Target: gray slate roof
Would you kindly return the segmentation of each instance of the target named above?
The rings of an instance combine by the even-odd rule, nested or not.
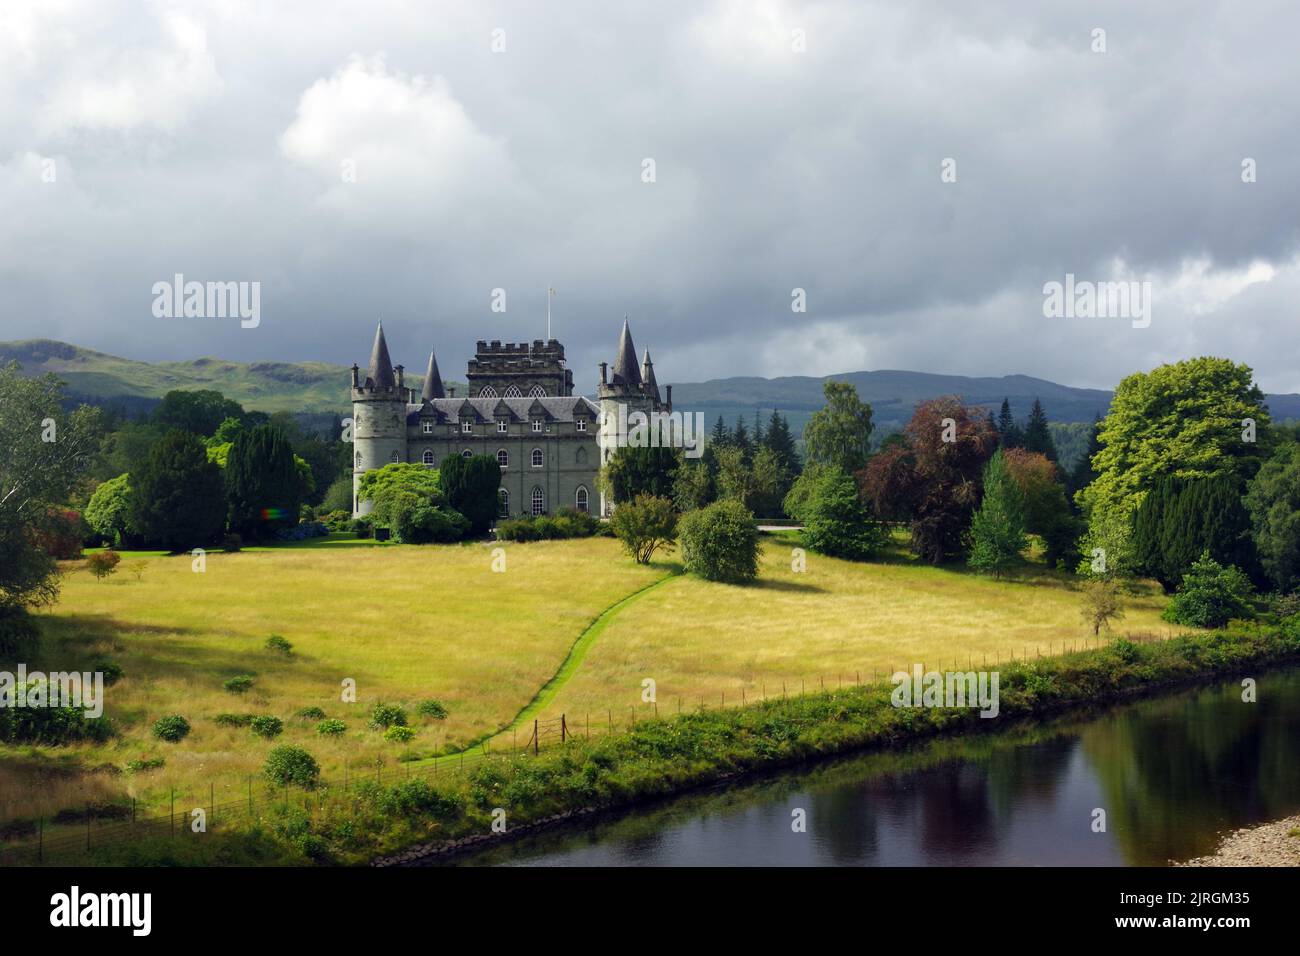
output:
[[[553,396],[547,397],[505,399],[500,397],[478,398],[444,398],[421,404],[407,404],[407,424],[418,423],[426,406],[431,406],[440,421],[459,424],[462,410],[468,405],[475,413],[474,421],[489,422],[495,420],[498,407],[503,406],[508,409],[513,420],[528,421],[534,406],[539,405],[543,409],[549,421],[570,422],[581,413],[593,421],[598,416],[599,408],[595,403],[583,396]]]

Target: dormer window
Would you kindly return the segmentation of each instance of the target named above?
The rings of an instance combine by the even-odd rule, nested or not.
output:
[[[540,419],[535,419],[531,421],[532,428],[532,432],[537,433],[541,433],[543,430],[543,421]]]
[[[469,421],[461,422],[461,429],[462,433],[468,434],[472,434],[473,430],[473,423]]]
[[[586,432],[587,428],[587,420],[583,418],[575,419],[576,432]]]
[[[506,420],[499,420],[497,423],[497,431],[499,434],[503,434],[507,433],[508,429],[508,425]]]
[[[424,434],[432,434],[434,431],[434,422],[430,421],[426,421],[422,423],[422,430]]]

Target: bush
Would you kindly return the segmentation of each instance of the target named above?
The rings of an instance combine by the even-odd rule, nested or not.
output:
[[[225,690],[231,693],[238,694],[244,694],[254,686],[254,678],[250,675],[239,675],[226,680],[222,685]]]
[[[413,728],[406,726],[399,725],[389,727],[384,733],[384,740],[391,742],[404,743],[409,741],[414,737],[416,732]]]
[[[323,719],[317,725],[316,730],[319,735],[336,736],[343,734],[347,728],[343,720],[337,719]]]
[[[354,533],[361,539],[368,539],[372,537],[373,531],[373,522],[369,519],[365,517],[359,517],[352,520],[350,524],[350,530]]]
[[[406,710],[399,705],[380,702],[375,704],[370,717],[370,725],[372,729],[380,730],[395,726],[405,726],[407,722]]]
[[[800,536],[808,549],[833,557],[859,561],[867,559],[885,543],[887,536],[859,499],[857,485],[851,476],[837,468],[827,468],[816,482],[806,500],[799,506],[805,526]]]
[[[90,555],[86,560],[87,569],[97,578],[101,580],[115,572],[121,559],[117,552],[110,549]]]
[[[271,740],[283,732],[283,723],[281,719],[274,716],[265,715],[253,717],[250,723],[250,728],[254,734]]]
[[[331,511],[324,515],[322,519],[328,529],[332,532],[343,532],[351,530],[352,520],[350,511],[342,510]]]
[[[242,547],[242,539],[240,535],[236,533],[227,533],[222,540],[222,549],[227,553],[236,553],[240,551]]]
[[[189,733],[191,728],[189,722],[183,717],[179,715],[170,715],[159,718],[154,724],[152,730],[153,736],[164,741],[174,743],[184,739]]]
[[[0,608],[0,660],[15,661],[31,657],[39,642],[40,631],[29,613],[24,609],[16,607]]]
[[[295,712],[295,716],[304,719],[313,719],[320,720],[325,718],[327,714],[319,707],[311,706],[302,708]]]
[[[708,580],[741,583],[756,578],[758,566],[758,533],[751,513],[736,500],[724,500],[687,514],[681,520],[680,537],[686,570]]]
[[[265,764],[264,773],[272,782],[285,786],[293,784],[309,790],[314,789],[319,781],[320,769],[316,760],[305,750],[299,747],[288,745],[281,745],[271,750]]]
[[[627,552],[633,556],[638,564],[648,564],[655,551],[659,549],[672,551],[677,529],[677,516],[670,498],[645,495],[638,495],[635,499],[617,506],[611,519],[611,526]]]
[[[102,675],[105,686],[111,686],[119,681],[125,675],[122,667],[115,662],[101,658],[92,663],[91,668],[92,673],[98,673]]]
[[[160,757],[155,758],[144,758],[128,761],[125,765],[124,769],[126,773],[133,774],[162,768],[165,764],[165,759]]]
[[[255,715],[251,714],[242,714],[225,713],[217,715],[215,722],[220,726],[242,727],[247,726],[253,721]]]
[[[286,656],[292,655],[292,646],[290,642],[282,636],[278,635],[271,635],[266,639],[265,644],[266,649]]]
[[[328,536],[329,530],[324,523],[314,521],[303,521],[292,527],[275,530],[275,538],[280,541],[291,542],[307,540],[315,538]]]
[[[417,712],[423,716],[438,720],[443,720],[447,718],[448,714],[447,708],[439,701],[435,699],[431,699],[420,702],[417,706]]]
[[[1164,620],[1183,625],[1211,628],[1221,627],[1234,618],[1246,618],[1254,616],[1248,599],[1253,587],[1244,573],[1235,566],[1224,567],[1212,559],[1207,549],[1187,570],[1177,591],[1162,615]]]

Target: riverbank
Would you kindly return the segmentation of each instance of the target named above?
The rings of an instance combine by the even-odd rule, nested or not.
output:
[[[1300,867],[1300,814],[1267,824],[1237,830],[1225,836],[1216,853],[1174,864],[1183,867],[1215,867],[1228,866],[1251,867]]]

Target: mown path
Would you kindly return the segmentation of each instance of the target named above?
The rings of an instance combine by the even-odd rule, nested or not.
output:
[[[411,766],[430,764],[437,760],[459,765],[481,759],[494,750],[507,750],[516,743],[516,732],[524,728],[546,707],[553,702],[559,692],[577,671],[592,645],[617,614],[634,601],[678,576],[679,572],[671,572],[625,596],[601,612],[578,636],[557,671],[537,692],[532,699],[507,723],[466,744],[460,751],[411,762]]]

